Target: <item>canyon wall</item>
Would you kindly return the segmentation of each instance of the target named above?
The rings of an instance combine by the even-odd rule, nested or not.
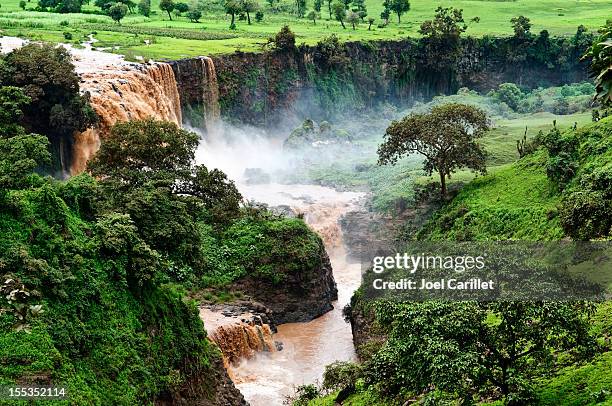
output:
[[[263,53],[237,53],[213,57],[218,87],[218,105],[225,121],[272,127],[288,119],[298,122],[307,116],[316,120],[329,119],[337,114],[358,112],[386,102],[403,105],[419,100],[428,100],[437,95],[454,93],[463,86],[486,92],[504,82],[513,82],[525,87],[551,86],[588,80],[586,66],[580,63],[581,47],[568,39],[544,37],[543,45],[536,40],[527,47],[519,47],[512,38],[464,39],[458,56],[446,68],[442,61],[436,66],[436,57],[422,40],[417,40],[341,43],[330,41],[322,42],[315,46],[303,46],[290,50],[279,50]],[[198,122],[197,117],[205,117],[207,100],[202,96],[202,88],[211,83],[200,59],[186,59],[172,62],[180,91],[183,113],[188,112],[192,122]]]

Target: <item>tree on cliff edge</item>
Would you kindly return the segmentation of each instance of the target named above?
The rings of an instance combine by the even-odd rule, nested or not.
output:
[[[487,117],[485,112],[475,107],[461,104],[446,104],[433,107],[430,113],[420,114],[411,114],[398,121],[393,121],[386,131],[383,144],[378,148],[379,165],[396,163],[399,158],[415,152],[425,156],[424,169],[430,176],[434,171],[439,172],[441,187],[441,196],[446,197],[446,179],[458,169],[466,167],[481,173],[486,173],[485,159],[487,154],[477,141],[489,128]]]

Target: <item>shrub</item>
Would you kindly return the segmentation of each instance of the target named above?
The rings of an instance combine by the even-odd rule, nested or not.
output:
[[[72,33],[68,32],[64,32],[63,35],[64,39],[65,39],[69,41],[73,39],[73,37]]]
[[[599,191],[582,190],[571,193],[564,199],[560,211],[560,220],[565,232],[574,239],[579,240],[589,240],[593,238],[605,237],[610,234],[612,226],[612,218],[610,214],[612,211],[612,204],[610,198],[607,199],[603,193]]]

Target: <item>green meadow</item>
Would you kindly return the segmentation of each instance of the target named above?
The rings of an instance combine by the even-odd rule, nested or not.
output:
[[[574,33],[581,24],[592,30],[600,26],[611,16],[612,0],[600,0],[578,1],[573,0],[501,1],[473,0],[469,1],[417,0],[411,2],[411,8],[402,18],[401,23],[397,23],[397,16],[391,16],[389,24],[382,28],[380,14],[383,9],[382,0],[366,0],[368,15],[376,20],[368,31],[367,17],[354,30],[348,25],[344,30],[338,21],[328,19],[327,2],[322,5],[321,18],[316,23],[291,13],[293,1],[281,0],[275,13],[265,1],[259,2],[264,15],[262,22],[236,21],[236,30],[229,30],[230,17],[224,13],[220,0],[209,2],[199,23],[192,23],[184,16],[173,16],[172,22],[159,8],[159,0],[152,0],[152,14],[148,18],[135,13],[129,14],[118,24],[104,14],[93,14],[101,11],[91,3],[83,7],[83,14],[63,14],[31,11],[37,6],[34,0],[27,2],[24,11],[19,7],[19,0],[3,0],[0,9],[0,33],[46,41],[80,43],[93,31],[99,41],[95,46],[112,48],[119,47],[113,51],[132,57],[140,56],[159,60],[242,51],[260,51],[270,36],[277,32],[284,25],[289,25],[296,34],[298,43],[315,44],[324,37],[333,33],[345,41],[370,40],[397,40],[411,36],[418,36],[419,25],[427,19],[431,19],[437,6],[451,6],[463,9],[466,21],[479,16],[480,23],[471,23],[466,35],[477,36],[489,35],[504,36],[512,34],[510,19],[521,14],[531,19],[533,33],[545,29],[554,35],[568,35]],[[307,9],[312,9],[314,1],[308,0]],[[71,39],[66,41],[64,33],[70,33]]]

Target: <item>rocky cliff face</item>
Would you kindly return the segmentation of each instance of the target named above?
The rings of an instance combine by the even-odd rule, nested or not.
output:
[[[219,108],[226,121],[268,126],[278,125],[282,120],[297,121],[307,117],[317,120],[328,119],[335,114],[369,108],[384,102],[404,104],[417,100],[427,100],[436,95],[453,93],[465,86],[485,92],[505,82],[517,83],[526,87],[550,86],[587,80],[586,67],[580,63],[578,46],[564,39],[546,39],[546,51],[538,50],[538,43],[531,44],[524,54],[517,55],[516,46],[511,39],[467,39],[463,41],[460,53],[449,68],[431,65],[435,58],[422,41],[412,40],[340,44],[332,42],[321,43],[315,46],[301,46],[292,51],[276,51],[256,54],[236,53],[211,58],[216,69]],[[202,77],[206,77],[192,59],[173,62],[184,110],[201,111],[206,109],[201,95]]]
[[[309,321],[333,309],[332,302],[337,300],[337,288],[333,277],[331,264],[325,249],[321,245],[322,266],[307,272],[288,274],[286,279],[280,284],[276,284],[249,277],[244,278],[238,281],[233,285],[233,289],[243,292],[272,311],[271,316],[273,324]]]
[[[248,406],[248,404],[239,390],[235,387],[224,366],[221,356],[213,360],[209,369],[190,381],[186,383],[184,389],[178,394],[158,399],[153,403],[157,406]]]

